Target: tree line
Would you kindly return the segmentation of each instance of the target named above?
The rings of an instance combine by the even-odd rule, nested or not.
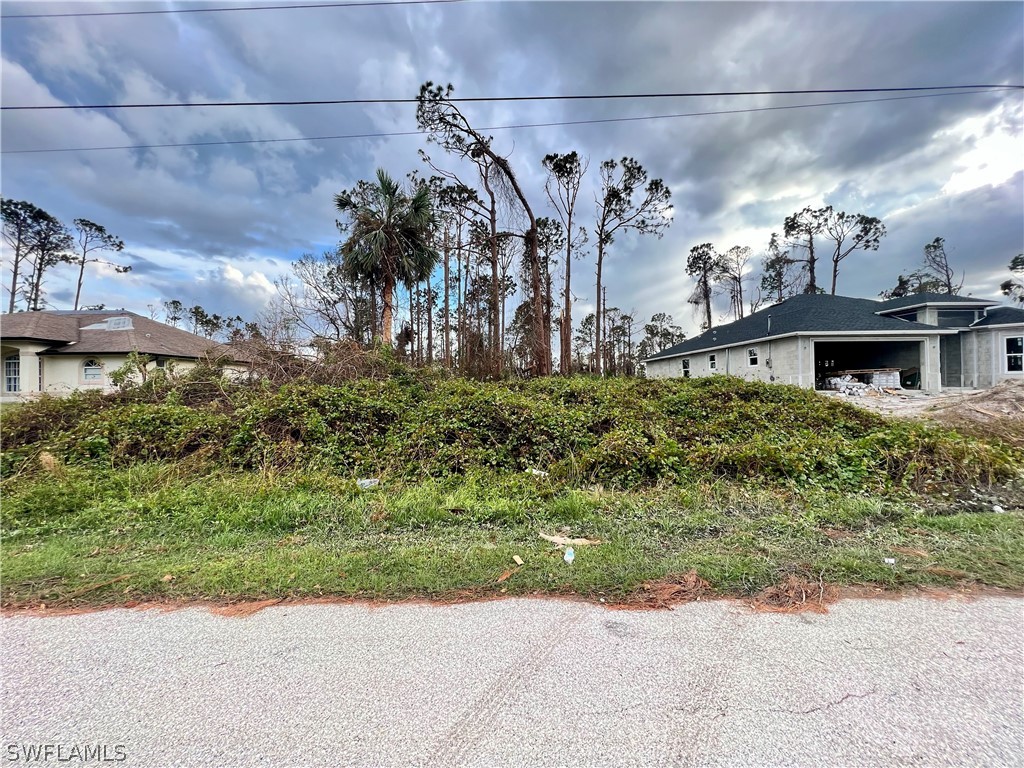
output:
[[[7,313],[13,313],[19,308],[30,311],[37,311],[51,305],[46,296],[46,282],[57,265],[69,265],[76,271],[76,286],[73,309],[84,308],[81,303],[87,268],[89,264],[104,264],[113,267],[115,272],[121,274],[131,271],[131,266],[108,261],[99,255],[105,253],[118,253],[124,250],[124,242],[101,225],[84,218],[75,219],[71,228],[47,212],[29,202],[3,198],[0,202],[0,214],[2,218],[2,235],[10,251],[10,283],[4,287],[8,294]]]
[[[295,263],[291,274],[277,282],[278,296],[267,317],[274,336],[299,335],[324,341],[395,346],[401,356],[419,363],[439,363],[473,376],[548,375],[554,371],[635,372],[639,346],[635,339],[641,325],[633,313],[608,305],[603,272],[619,238],[629,233],[660,238],[672,222],[671,190],[632,157],[606,159],[599,165],[594,209],[586,212],[578,199],[591,163],[577,152],[549,153],[538,161],[546,176],[543,200],[530,199],[506,155],[499,153],[490,137],[477,130],[453,100],[453,86],[422,84],[417,99],[416,122],[437,154],[419,151],[425,169],[411,172],[401,184],[383,171],[334,196],[342,242],[339,247],[319,255],[306,254]],[[574,324],[573,264],[591,252],[595,259],[594,313]],[[660,333],[644,340],[648,349],[666,335]],[[552,353],[558,339],[558,360]]]

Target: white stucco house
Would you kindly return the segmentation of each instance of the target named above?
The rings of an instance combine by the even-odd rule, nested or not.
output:
[[[729,324],[712,329],[643,360],[648,377],[694,377],[722,374],[823,389],[828,377],[849,373],[859,378],[873,371],[898,371],[903,386],[933,392],[951,388],[988,388],[1004,380],[1024,380],[1024,309],[1000,306],[998,302],[970,297],[935,294],[921,294],[884,301],[817,294],[798,295]]]
[[[76,390],[111,391],[110,373],[123,365],[132,351],[152,357],[149,368],[164,368],[171,363],[176,371],[183,372],[204,359],[215,359],[239,370],[246,367],[247,355],[233,348],[122,309],[93,311],[38,311],[0,315],[0,361],[4,366],[0,402],[18,402],[45,393],[60,395]]]

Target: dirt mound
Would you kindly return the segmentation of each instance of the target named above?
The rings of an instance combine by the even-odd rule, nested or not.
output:
[[[989,389],[965,395],[937,406],[933,412],[937,414],[948,414],[953,413],[982,421],[1005,418],[1024,421],[1024,379],[1017,381],[1004,381]]]
[[[791,575],[782,583],[765,588],[751,599],[751,605],[757,611],[790,613],[804,611],[812,611],[820,613],[827,613],[827,605],[838,600],[839,592],[835,587],[818,582],[811,582]]]
[[[926,417],[943,425],[953,427],[965,433],[984,438],[994,437],[1017,446],[1024,447],[1024,380],[1018,381],[1005,381],[989,389],[949,399],[926,412]]]

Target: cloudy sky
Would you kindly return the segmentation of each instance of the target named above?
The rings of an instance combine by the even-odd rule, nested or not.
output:
[[[25,105],[413,97],[424,80],[454,83],[459,96],[858,88],[1024,82],[1024,5],[1016,2],[804,3],[467,2],[448,4],[8,20],[2,26],[2,105]],[[850,256],[840,276],[839,293],[869,297],[894,284],[898,273],[915,269],[924,243],[943,235],[956,266],[966,272],[964,292],[994,298],[1012,256],[1024,250],[1024,96],[1020,90],[799,109],[492,131],[539,210],[544,208],[542,156],[576,149],[591,159],[591,182],[602,159],[632,155],[672,189],[676,214],[671,228],[662,240],[627,238],[615,242],[606,266],[609,304],[640,314],[668,311],[692,333],[696,325],[686,299],[692,286],[683,269],[693,244],[748,245],[759,255],[787,215],[812,204],[881,217],[890,232],[876,254]],[[142,311],[171,297],[221,313],[253,316],[273,294],[273,284],[303,252],[319,252],[337,243],[333,194],[383,167],[399,178],[420,167],[421,136],[132,150],[20,154],[13,151],[415,131],[414,105],[52,111],[6,111],[2,123],[2,190],[4,197],[29,200],[68,223],[79,216],[101,223],[126,241],[127,276],[92,272],[83,301]],[[877,96],[727,97],[470,105],[464,111],[480,127],[771,107]],[[171,8],[168,3],[3,3],[3,14]],[[574,269],[579,317],[593,306],[593,257],[587,253]],[[71,306],[71,268],[54,274],[48,297],[57,309]],[[593,192],[580,195],[585,220],[592,221]]]

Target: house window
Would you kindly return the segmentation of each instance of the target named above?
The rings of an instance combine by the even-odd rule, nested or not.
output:
[[[759,356],[759,352],[758,348],[749,348],[747,351],[748,362],[748,366],[752,367],[756,367],[758,364]]]
[[[709,370],[717,370],[717,363],[716,354],[708,354],[708,366]]]
[[[688,358],[681,359],[681,372],[683,378],[690,378],[690,362]]]
[[[20,355],[15,353],[4,357],[4,391],[9,392],[20,392]]]
[[[84,362],[83,367],[83,380],[86,382],[100,382],[103,378],[103,371],[101,363],[94,359],[89,359]]]
[[[1010,337],[1005,339],[1006,351],[1006,372],[1024,372],[1024,336]]]

